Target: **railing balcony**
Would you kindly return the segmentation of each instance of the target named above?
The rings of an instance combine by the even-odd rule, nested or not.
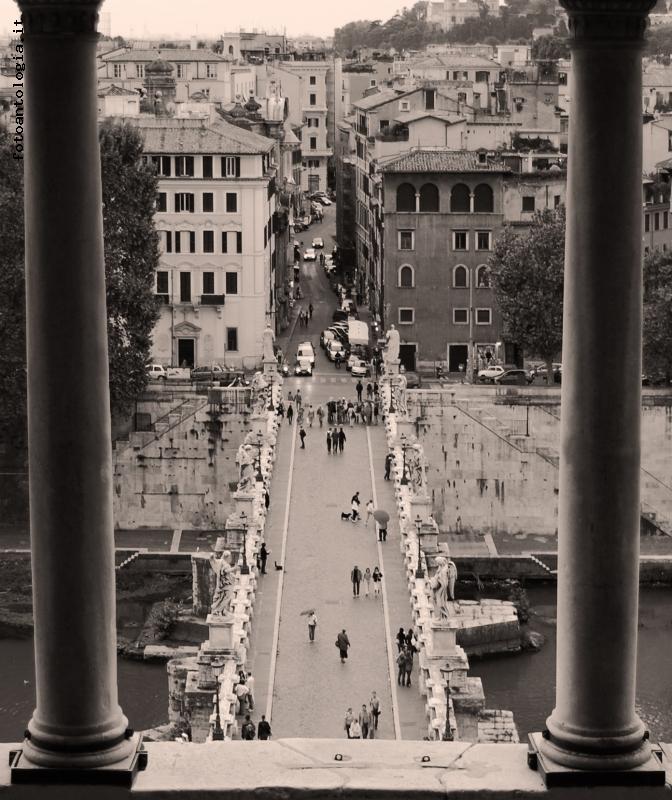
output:
[[[200,304],[203,305],[215,306],[224,305],[225,301],[225,294],[202,294],[200,298]]]
[[[409,133],[408,128],[405,127],[401,128],[380,130],[375,136],[375,140],[386,142],[403,142],[409,140]]]

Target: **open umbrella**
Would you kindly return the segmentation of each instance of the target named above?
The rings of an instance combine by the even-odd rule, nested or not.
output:
[[[315,609],[314,608],[310,608],[300,612],[300,616],[309,615],[314,613],[315,611]]]
[[[389,521],[390,517],[389,513],[382,509],[375,509],[373,512],[373,517],[379,524],[384,525]]]

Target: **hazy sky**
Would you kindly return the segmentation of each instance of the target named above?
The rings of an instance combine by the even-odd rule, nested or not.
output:
[[[224,31],[235,31],[242,27],[248,30],[255,27],[270,32],[282,32],[284,27],[290,37],[306,33],[323,36],[332,34],[335,27],[357,19],[387,19],[406,3],[395,0],[337,0],[246,0],[240,3],[229,0],[144,0],[105,0],[100,11],[111,13],[111,35],[132,35],[138,38],[166,34],[184,37],[199,35],[211,38]],[[0,31],[10,31],[19,10],[14,0],[0,0]]]

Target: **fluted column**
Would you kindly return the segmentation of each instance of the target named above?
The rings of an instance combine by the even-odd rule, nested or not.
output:
[[[641,50],[647,14],[654,0],[560,0],[568,12],[572,47],[572,110],[570,122],[565,267],[561,446],[559,512],[558,629],[556,706],[547,722],[547,732],[540,751],[551,761],[574,769],[621,770],[641,765],[651,758],[644,727],[634,710],[638,606],[642,266],[641,261],[641,179],[642,175]]]
[[[112,765],[128,756],[134,747],[117,695],[114,549],[113,537],[110,427],[100,161],[96,113],[96,24],[100,0],[19,0],[24,22],[26,55],[26,112],[25,197],[30,504],[37,701],[22,754],[33,764],[64,768]]]

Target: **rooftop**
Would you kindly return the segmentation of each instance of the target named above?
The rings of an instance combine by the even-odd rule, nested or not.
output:
[[[374,93],[363,98],[352,104],[353,107],[360,110],[369,110],[400,97],[401,97],[408,93],[392,89],[384,89],[384,90]]]
[[[130,49],[120,52],[116,51],[100,56],[101,60],[105,62],[151,62],[161,58],[169,62],[188,62],[201,61],[214,62],[219,61],[224,62],[228,61],[222,56],[209,50],[198,49],[194,50],[190,49],[165,48],[163,49]]]
[[[381,159],[379,168],[381,172],[396,173],[467,172],[481,172],[485,171],[502,173],[510,171],[509,167],[500,162],[494,163],[488,160],[483,163],[479,162],[479,155],[477,151],[455,150],[447,148],[413,148],[405,153],[393,156],[388,159]]]
[[[437,111],[427,110],[420,110],[409,112],[401,112],[395,119],[406,124],[428,117],[435,118],[452,124],[466,121],[465,118],[459,115]]]
[[[140,118],[135,122],[142,131],[145,142],[144,148],[146,153],[195,153],[260,154],[268,152],[274,148],[274,141],[221,120],[210,122],[200,119],[178,119],[172,118],[164,119],[147,117]]]

